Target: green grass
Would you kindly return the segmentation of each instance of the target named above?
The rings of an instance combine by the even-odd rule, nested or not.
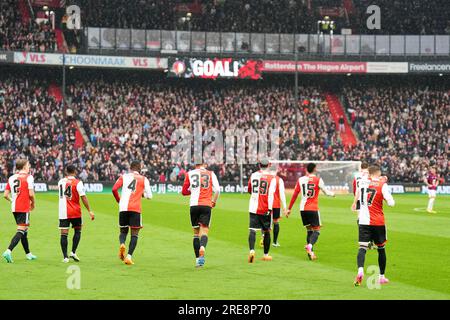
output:
[[[352,287],[356,271],[357,229],[355,216],[349,209],[352,197],[321,198],[320,203],[323,228],[315,251],[320,259],[310,262],[303,251],[305,233],[297,213],[281,221],[280,248],[270,249],[274,259],[271,263],[258,260],[252,265],[247,264],[248,208],[248,196],[223,194],[213,212],[212,227],[208,244],[206,266],[195,270],[189,216],[188,199],[178,195],[156,195],[152,201],[144,201],[144,225],[134,257],[135,266],[126,266],[117,258],[118,244],[118,210],[112,195],[88,195],[97,219],[91,222],[85,212],[83,233],[78,253],[80,257],[81,290],[69,290],[66,285],[68,265],[61,263],[56,194],[37,194],[37,208],[32,214],[29,236],[31,249],[38,257],[38,261],[26,261],[20,244],[13,253],[15,261],[12,265],[0,260],[0,299],[450,299],[450,197],[439,196],[435,202],[436,216],[413,209],[426,207],[427,197],[423,195],[396,195],[397,207],[386,209],[389,241],[387,247],[387,276],[392,282],[380,289],[369,289],[365,284],[358,288]],[[14,221],[7,202],[2,200],[0,204],[0,249],[6,248],[15,231]],[[367,253],[366,266],[377,264],[377,254],[375,250]],[[257,258],[261,257],[263,251],[258,247]]]

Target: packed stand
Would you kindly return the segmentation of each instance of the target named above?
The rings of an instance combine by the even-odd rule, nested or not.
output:
[[[429,35],[438,34],[436,35],[450,34],[450,8],[447,0],[430,0],[426,1],[420,0],[410,0],[406,1],[400,0],[359,0],[353,2],[359,10],[359,15],[354,26],[355,33],[384,34],[392,34]],[[380,7],[381,11],[381,30],[369,30],[366,26],[366,21],[369,16],[366,12],[367,8],[372,5],[376,5]]]
[[[359,149],[364,151],[368,159],[380,161],[383,169],[393,181],[414,182],[422,181],[423,176],[430,166],[435,166],[441,177],[448,182],[449,176],[449,168],[448,155],[449,151],[450,91],[443,87],[417,89],[417,85],[403,86],[392,84],[388,86],[353,86],[345,88],[343,94],[346,100],[347,110],[353,127],[360,139]]]
[[[39,24],[32,20],[27,23],[23,23],[20,12],[17,7],[17,1],[13,0],[4,0],[0,2],[0,50],[18,50],[38,52],[53,52],[57,51],[57,46],[55,32],[53,31],[49,22],[41,22]]]
[[[312,29],[316,32],[316,21],[310,13],[307,6],[303,1],[287,0],[248,0],[244,1],[228,0],[221,1],[207,0],[199,1],[198,11],[194,9],[190,22],[182,22],[181,17],[187,14],[181,10],[177,10],[177,5],[187,2],[171,0],[132,0],[125,2],[117,0],[78,0],[83,11],[85,19],[85,24],[91,27],[120,28],[147,29],[178,30],[182,29],[196,31],[246,32],[273,33],[309,33]]]
[[[186,168],[183,164],[175,164],[171,162],[171,153],[174,143],[171,139],[173,131],[178,128],[185,128],[193,132],[193,123],[202,119],[202,130],[217,129],[225,134],[227,129],[259,130],[264,128],[269,133],[282,122],[280,145],[285,147],[280,150],[280,157],[295,157],[327,159],[331,145],[337,147],[339,143],[326,106],[318,91],[313,88],[300,88],[300,95],[302,99],[301,108],[296,116],[290,107],[293,99],[292,91],[288,86],[256,85],[224,85],[219,92],[216,87],[201,82],[178,84],[164,82],[148,84],[125,82],[109,82],[96,80],[91,82],[79,82],[69,87],[68,91],[71,97],[71,106],[79,115],[82,124],[88,135],[94,151],[91,160],[101,179],[110,180],[127,167],[129,159],[140,157],[155,171],[151,173],[154,179],[175,181],[184,177],[183,173]],[[239,181],[239,165],[228,164],[215,166],[221,177],[228,181]],[[299,143],[295,148],[290,141],[297,133],[300,137]],[[291,120],[298,116],[297,132]],[[313,130],[313,123],[320,123],[320,126]]]
[[[179,20],[186,15],[186,11],[177,9],[178,5],[193,3],[195,1],[153,0],[131,0],[126,2],[117,0],[79,0],[75,2],[82,7],[85,25],[94,27],[148,29],[236,32],[271,33],[317,33],[317,20],[325,18],[320,15],[319,7],[328,8],[344,8],[342,0],[331,0],[307,1],[297,0],[202,0],[198,1],[198,6],[192,9],[192,16],[190,22]],[[405,1],[399,0],[355,0],[351,2],[355,11],[345,13],[342,9],[340,15],[330,17],[336,22],[337,26],[335,33],[340,33],[340,28],[351,28],[354,34],[450,34],[450,8],[446,0],[432,0],[428,1],[418,0]],[[365,12],[370,5],[378,5],[381,10],[381,30],[369,30],[366,23],[369,14]]]
[[[360,142],[354,147],[343,147],[338,132],[330,114],[320,86],[300,86],[298,106],[294,108],[294,93],[288,78],[267,79],[260,82],[245,82],[237,83],[225,81],[171,80],[155,77],[129,76],[127,80],[81,72],[78,82],[75,78],[67,87],[66,93],[74,119],[64,114],[60,105],[46,93],[47,83],[22,76],[0,78],[0,179],[4,180],[11,171],[14,159],[22,155],[30,158],[37,180],[57,180],[62,174],[62,158],[80,167],[80,177],[86,181],[112,181],[123,171],[127,169],[132,159],[142,159],[150,171],[147,173],[153,182],[181,181],[189,165],[172,161],[172,152],[176,144],[171,137],[175,129],[184,128],[192,132],[194,123],[201,120],[202,130],[215,129],[225,133],[227,129],[280,129],[280,160],[364,160],[380,163],[391,181],[421,182],[422,175],[429,165],[435,165],[443,178],[448,182],[448,129],[450,98],[444,87],[422,91],[406,86],[389,89],[390,85],[381,85],[376,88],[352,86],[343,89],[348,115]],[[240,166],[236,164],[213,164],[213,168],[223,181],[240,181]],[[80,149],[73,148],[76,126],[73,119],[79,120],[87,141]],[[256,166],[244,165],[244,180]]]
[[[8,77],[8,80],[0,78],[0,180],[4,181],[13,169],[15,159],[19,157],[27,157],[32,165],[36,180],[55,181],[62,175],[62,153],[67,145],[66,159],[77,159],[77,150],[67,147],[75,142],[74,132],[75,124],[72,118],[64,117],[60,104],[56,102],[54,98],[49,96],[47,92],[47,84],[41,80],[25,80],[21,78]]]

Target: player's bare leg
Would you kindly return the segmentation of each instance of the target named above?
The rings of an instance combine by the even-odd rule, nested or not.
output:
[[[436,197],[434,196],[430,196],[429,199],[427,208],[427,212],[430,213],[435,213],[437,212],[433,210],[434,202]]]
[[[360,286],[362,282],[364,275],[364,266],[366,253],[368,249],[368,243],[360,242],[359,244],[359,248],[358,252],[357,259],[358,272],[354,282],[355,287],[356,286]]]
[[[249,263],[253,263],[255,260],[255,250],[256,234],[256,230],[254,229],[249,229],[249,236],[248,240],[250,252],[249,254],[248,261]]]
[[[130,228],[131,230],[131,237],[127,255],[125,259],[124,258],[124,263],[128,265],[133,265],[134,263],[132,260],[132,256],[137,245],[139,230],[140,232],[140,228]]]
[[[201,267],[200,263],[199,265],[199,260],[200,252],[199,254],[200,248],[200,236],[199,238],[200,227],[195,227],[197,228],[193,228],[194,235],[193,236],[193,247],[196,259],[196,263],[195,266],[197,267]]]
[[[81,239],[81,230],[82,226],[74,228],[74,234],[72,242],[72,250],[68,257],[72,258],[74,261],[79,262],[80,262],[80,260],[78,256],[76,255],[76,251],[78,247],[79,243]]]
[[[264,261],[271,261],[272,259],[272,258],[269,254],[270,246],[271,242],[271,238],[270,234],[271,230],[270,229],[262,231],[264,232],[264,255],[262,259]]]
[[[200,239],[199,258],[198,262],[202,267],[205,263],[205,253],[208,240],[208,237],[209,227],[205,225],[201,224],[200,227],[199,235]]]
[[[273,245],[274,247],[278,247],[281,245],[278,242],[278,237],[280,229],[279,222],[280,219],[274,219],[273,234]]]
[[[68,246],[68,239],[69,229],[67,228],[63,229],[60,229],[60,244],[63,255],[63,261],[64,263],[68,263],[69,261],[67,250]]]
[[[383,244],[381,245],[377,245],[378,257],[378,262],[380,270],[379,281],[380,284],[386,284],[390,281],[385,277],[386,261],[387,260],[386,258],[385,245]]]
[[[120,229],[119,240],[120,244],[119,253],[119,257],[122,261],[125,260],[126,246],[125,244],[127,236],[129,231],[129,227],[121,227]]]

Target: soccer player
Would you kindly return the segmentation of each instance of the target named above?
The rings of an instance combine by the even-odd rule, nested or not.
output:
[[[276,189],[276,180],[273,174],[268,171],[269,161],[265,159],[262,159],[259,164],[260,170],[253,173],[252,174],[248,182],[248,191],[251,195],[249,203],[249,239],[248,239],[250,251],[248,259],[248,263],[253,263],[255,259],[255,251],[256,231],[261,229],[264,234],[264,255],[262,259],[264,261],[271,261],[272,257],[269,255],[270,245],[271,243],[270,232],[272,228],[272,214],[274,198],[274,194]]]
[[[367,179],[369,175],[368,171],[369,165],[367,162],[362,162],[360,168],[360,172],[356,173],[353,181],[353,191],[354,195],[355,195],[358,188],[358,184],[360,180],[364,178]],[[372,240],[368,245],[368,249],[374,249],[377,247],[373,244]],[[359,199],[356,204],[356,210],[359,210],[360,206]]]
[[[286,217],[289,217],[292,208],[299,194],[302,193],[302,198],[300,204],[300,211],[303,224],[307,228],[307,233],[305,249],[310,260],[316,260],[317,257],[313,250],[313,247],[319,238],[321,225],[320,214],[318,204],[318,200],[320,189],[328,196],[334,197],[336,195],[331,191],[327,190],[322,179],[316,176],[316,164],[310,162],[307,166],[307,174],[299,178],[296,184],[293,196],[290,202]]]
[[[353,182],[353,190],[354,196],[356,193],[357,188],[358,190],[358,181],[362,179],[363,178],[367,178],[369,174],[368,172],[369,164],[366,162],[362,162],[360,167],[360,171],[357,173],[355,175]],[[359,200],[357,203],[357,208],[355,209],[359,210]]]
[[[436,173],[436,169],[432,166],[430,169],[427,177],[424,177],[424,183],[427,185],[428,189],[428,193],[429,199],[427,208],[427,212],[430,213],[436,213],[436,211],[433,211],[433,207],[436,196],[437,187],[439,184],[439,180]]]
[[[378,253],[378,261],[380,270],[379,283],[384,284],[390,281],[385,277],[386,261],[385,244],[387,240],[385,222],[383,208],[383,200],[386,200],[388,206],[394,206],[395,202],[389,191],[387,183],[381,177],[381,171],[379,166],[369,166],[369,178],[364,178],[360,180],[354,199],[352,206],[352,210],[356,211],[356,204],[359,199],[360,205],[358,221],[359,225],[359,249],[357,257],[358,273],[354,282],[355,286],[360,286],[362,282],[364,274],[364,267],[365,257],[369,242],[373,241],[377,247]]]
[[[281,208],[285,215],[287,207],[286,202],[284,182],[280,176],[276,175],[275,177],[276,183],[276,188],[274,193],[273,208],[272,214],[273,214],[273,247],[279,247],[280,245],[278,241],[279,231],[280,233],[280,227],[279,222],[281,218]]]
[[[130,163],[130,172],[127,173],[120,176],[114,185],[112,191],[115,198],[119,205],[119,225],[120,231],[119,240],[120,244],[119,253],[119,257],[126,265],[133,265],[132,256],[137,245],[139,230],[143,227],[142,220],[141,198],[152,199],[152,194],[150,184],[147,178],[140,174],[141,169],[141,165],[140,161],[135,160]],[[130,228],[131,230],[131,237],[129,245],[128,253],[125,257],[126,248],[125,243]],[[118,189],[121,189],[121,195],[119,196]]]
[[[281,206],[283,210],[283,214],[286,214],[286,208],[287,210],[286,202],[284,182],[282,178],[277,175],[275,176],[276,182],[276,189],[274,194],[273,209],[272,213],[273,219],[273,241],[272,245],[275,247],[279,247],[278,239],[280,228],[279,222],[281,219]],[[260,242],[260,246],[264,248],[264,232],[262,232],[262,238]]]
[[[80,197],[92,220],[94,220],[95,216],[90,207],[84,188],[83,182],[79,180],[75,177],[76,173],[76,169],[74,165],[68,165],[66,168],[66,176],[58,182],[59,198],[59,227],[61,235],[60,240],[61,249],[63,254],[63,262],[68,264],[70,258],[79,263],[80,260],[76,253],[81,238],[82,220],[82,213],[80,203]],[[74,230],[74,234],[72,242],[72,250],[68,256],[68,237],[70,224]]]
[[[206,164],[202,163],[196,163],[195,169],[191,170],[185,174],[185,178],[182,189],[182,196],[190,196],[190,214],[191,224],[193,231],[193,246],[196,259],[195,267],[203,267],[205,263],[205,255],[211,219],[211,210],[215,206],[220,193],[220,186],[217,177],[215,173],[206,169]]]
[[[33,176],[30,173],[30,163],[25,159],[18,159],[16,162],[16,167],[17,173],[9,177],[4,194],[4,198],[11,203],[11,207],[17,226],[17,231],[12,239],[8,248],[2,255],[5,260],[9,263],[13,263],[12,252],[19,242],[21,242],[28,260],[34,260],[38,258],[30,252],[28,238],[28,229],[30,225],[29,219],[30,213],[35,207],[34,180]]]

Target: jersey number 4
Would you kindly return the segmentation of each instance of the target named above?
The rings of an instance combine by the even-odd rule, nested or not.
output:
[[[129,184],[127,188],[131,190],[133,191],[131,192],[135,192],[136,190],[136,183],[137,183],[136,179],[133,179],[131,183]]]
[[[65,190],[63,190],[63,186],[61,184],[59,189],[60,197],[60,198],[64,198],[62,197],[65,196],[70,199],[72,198],[72,189],[70,185],[67,186]]]

